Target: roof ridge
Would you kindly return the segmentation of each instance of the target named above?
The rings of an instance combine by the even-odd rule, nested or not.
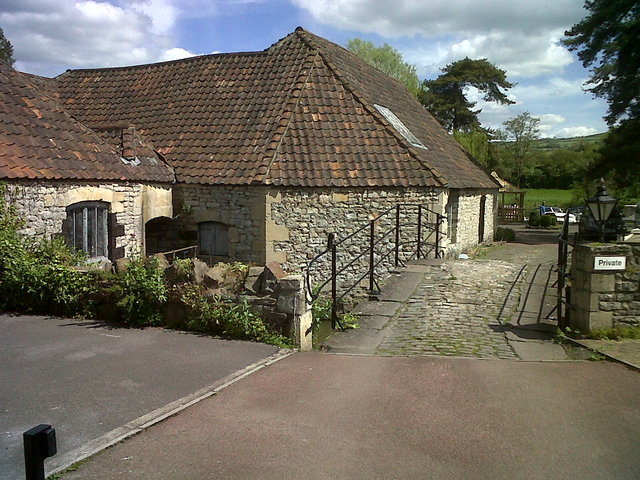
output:
[[[225,52],[199,55],[195,55],[178,59],[159,62],[152,62],[143,64],[119,66],[115,67],[104,67],[73,69],[69,69],[52,79],[55,80],[70,73],[81,72],[119,71],[126,70],[134,70],[177,63],[189,63],[187,62],[216,58],[228,57],[261,56],[265,56],[267,52],[265,49],[261,51],[239,52]]]
[[[301,27],[297,27],[294,33],[300,37],[310,49],[315,50],[332,73],[343,85],[346,90],[350,92],[359,103],[361,103],[368,113],[374,117],[401,145],[407,149],[409,153],[420,165],[431,173],[436,181],[443,186],[447,184],[446,180],[435,168],[424,163],[415,149],[380,113],[374,106],[370,106],[369,102],[365,98],[340,71],[340,70],[327,56],[321,47],[315,41],[312,34]],[[338,45],[339,48],[343,48]]]
[[[255,177],[262,177],[257,181],[264,183],[268,177],[272,166],[276,159],[283,141],[289,129],[289,127],[295,115],[295,110],[302,97],[310,76],[315,67],[315,60],[319,53],[314,49],[310,49],[296,76],[292,84],[292,93],[286,103],[279,120],[275,127],[273,135],[267,145],[272,145],[275,141],[278,144],[273,147],[269,146],[265,149],[265,154],[262,159],[269,158],[268,164],[257,167],[258,173],[261,168],[266,168],[263,174],[257,173]],[[289,34],[278,42],[275,43],[272,47],[289,37],[294,34]],[[278,133],[279,127],[284,127],[282,132]],[[286,124],[283,125],[283,120],[286,116]],[[296,85],[302,85],[296,89]],[[297,31],[302,27],[298,27]],[[294,92],[298,90],[297,94]]]

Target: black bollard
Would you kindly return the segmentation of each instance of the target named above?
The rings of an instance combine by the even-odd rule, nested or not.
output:
[[[31,429],[23,434],[23,442],[24,448],[26,480],[45,480],[44,463],[45,459],[54,455],[57,453],[57,449],[55,431],[50,425],[42,424]]]

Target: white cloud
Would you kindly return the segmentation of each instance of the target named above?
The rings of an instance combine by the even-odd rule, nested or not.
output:
[[[430,76],[438,73],[435,64],[443,65],[467,56],[474,59],[485,58],[508,72],[510,77],[533,77],[561,70],[573,61],[572,55],[559,42],[565,30],[585,16],[582,6],[574,0],[548,0],[526,1],[499,0],[432,0],[428,2],[413,0],[290,0],[295,4],[306,10],[318,21],[338,28],[376,34],[390,38],[411,37],[422,39],[421,54],[413,50],[405,52],[407,60],[418,65],[418,70]]]
[[[583,136],[592,135],[600,132],[595,128],[583,126],[577,126],[575,127],[569,127],[563,128],[557,131],[554,136],[557,138],[566,138]]]
[[[172,48],[162,53],[158,59],[160,61],[169,61],[196,56],[197,55],[193,53],[181,48]]]
[[[543,114],[536,117],[540,120],[538,127],[539,127],[540,134],[542,137],[546,137],[551,136],[554,131],[559,127],[557,126],[566,122],[566,118],[561,115],[557,114]]]
[[[172,4],[171,0],[144,0],[133,4],[132,8],[142,13],[150,18],[152,22],[152,30],[154,33],[161,34],[169,32],[174,25],[178,15],[178,10],[175,5]]]
[[[544,32],[526,35],[520,32],[493,32],[467,38],[452,45],[445,60],[448,63],[466,57],[474,59],[485,58],[507,72],[509,77],[534,77],[558,71],[573,62],[573,57],[567,50],[558,43],[563,31],[558,30],[554,32]]]
[[[536,31],[561,28],[574,23],[584,15],[581,3],[571,0],[548,0],[526,1],[500,0],[432,0],[428,1],[414,0],[291,0],[294,4],[307,11],[317,20],[325,24],[348,30],[356,30],[391,37],[409,36],[419,34],[428,38],[436,36],[481,33],[492,31],[506,31],[530,33]]]
[[[28,0],[22,1],[9,0],[0,9],[0,23],[14,48],[14,56],[17,60],[15,67],[20,70],[43,75],[56,75],[69,68],[84,68],[140,64],[193,55],[175,45],[169,31],[176,19],[177,11],[168,0],[106,2],[90,0]]]

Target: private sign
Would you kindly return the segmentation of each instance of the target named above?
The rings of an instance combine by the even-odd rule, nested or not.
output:
[[[605,257],[594,257],[594,270],[625,270],[626,266],[626,257],[624,256],[618,257],[609,256]]]

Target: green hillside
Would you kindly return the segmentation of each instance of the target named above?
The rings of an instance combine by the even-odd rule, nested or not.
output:
[[[539,139],[533,142],[533,149],[539,151],[550,151],[562,149],[572,150],[591,149],[600,146],[607,134],[606,132],[587,136],[567,138],[547,138]]]

